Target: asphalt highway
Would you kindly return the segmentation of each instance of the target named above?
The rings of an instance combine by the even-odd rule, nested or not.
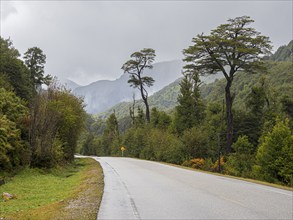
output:
[[[283,190],[240,180],[189,170],[154,162],[128,158],[94,157],[101,164],[104,174],[105,186],[104,193],[99,213],[98,214],[98,219],[293,219],[292,202],[293,198],[292,191]]]

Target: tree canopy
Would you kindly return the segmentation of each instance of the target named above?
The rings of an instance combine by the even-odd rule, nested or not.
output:
[[[235,74],[241,70],[251,73],[255,73],[266,70],[265,69],[264,63],[260,57],[270,54],[271,47],[270,42],[268,37],[264,36],[249,25],[255,21],[248,16],[243,16],[232,19],[228,19],[228,23],[219,25],[216,29],[211,31],[210,35],[199,34],[191,40],[194,44],[183,51],[185,56],[184,60],[188,64],[184,67],[190,71],[198,71],[201,75],[212,74],[222,72],[226,80],[225,94],[226,104],[227,132],[227,146],[226,151],[230,153],[233,137],[233,120],[232,105],[235,94],[231,94],[230,88],[231,88],[233,80]]]

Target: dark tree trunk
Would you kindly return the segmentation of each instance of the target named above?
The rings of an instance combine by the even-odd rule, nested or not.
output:
[[[145,98],[144,101],[146,108],[146,119],[149,124],[150,122],[150,114],[148,102],[147,98]]]
[[[230,78],[227,82],[225,89],[226,108],[226,112],[227,128],[227,138],[226,153],[230,153],[231,152],[231,148],[233,140],[233,115],[232,111],[233,97],[232,98],[230,89],[232,85],[232,81]]]
[[[146,108],[146,120],[149,124],[150,120],[150,114],[148,100],[147,101],[148,97],[147,94],[144,93],[145,90],[144,90],[143,86],[140,86],[141,95]]]

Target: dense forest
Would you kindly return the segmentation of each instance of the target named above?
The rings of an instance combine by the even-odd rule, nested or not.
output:
[[[23,167],[28,167],[51,168],[55,166],[68,163],[73,160],[79,136],[83,128],[84,122],[86,115],[83,109],[83,100],[76,97],[64,88],[57,85],[54,79],[49,75],[45,75],[44,70],[46,60],[46,56],[41,49],[37,47],[29,48],[22,57],[9,38],[4,40],[1,36],[0,41],[0,162],[1,178],[18,171]],[[47,89],[43,89],[43,85],[47,85]]]
[[[80,153],[101,156],[122,156],[121,147],[125,147],[124,156],[167,162],[204,170],[248,178],[252,178],[279,184],[292,185],[293,147],[292,123],[293,111],[293,101],[292,97],[293,91],[293,68],[292,63],[293,45],[292,40],[288,45],[280,47],[274,54],[260,58],[263,68],[248,69],[239,71],[233,78],[231,93],[233,97],[233,136],[231,150],[227,150],[227,130],[225,88],[225,77],[210,84],[202,84],[199,79],[198,74],[183,74],[182,78],[149,98],[149,102],[151,109],[150,120],[149,124],[145,118],[145,110],[141,101],[134,100],[133,103],[123,103],[112,108],[110,113],[96,117],[88,116],[86,126],[88,131],[82,134],[79,144]],[[108,119],[103,119],[106,115]]]

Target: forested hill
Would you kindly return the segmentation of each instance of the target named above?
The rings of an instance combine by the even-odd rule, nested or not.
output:
[[[149,97],[149,103],[151,107],[156,107],[160,110],[168,111],[169,110],[173,109],[177,104],[177,97],[179,93],[180,86],[179,85],[179,84],[181,80],[180,78],[175,81]],[[133,102],[121,102],[108,110],[100,114],[97,114],[97,117],[104,119],[108,118],[113,111],[115,111],[116,117],[120,119],[124,117],[129,116],[129,107],[133,105]],[[141,99],[137,101],[136,100],[135,106],[138,107],[144,108],[144,105]]]
[[[277,99],[287,94],[291,96],[293,93],[293,67],[291,62],[279,62],[267,61],[267,65],[269,70],[268,73],[251,74],[247,73],[237,73],[233,82],[232,90],[236,96],[234,102],[234,108],[240,109],[245,106],[245,101],[253,86],[262,85],[266,88],[266,92],[271,99]],[[211,84],[202,86],[201,91],[202,97],[208,102],[214,102],[223,100],[224,96],[225,80],[219,80]]]
[[[284,61],[293,62],[293,41],[292,39],[288,45],[286,45],[282,46],[278,48],[278,50],[268,59],[275,61]]]
[[[266,62],[269,71],[266,73],[251,74],[243,72],[239,72],[235,77],[233,82],[232,91],[235,93],[234,108],[239,109],[244,107],[246,99],[253,86],[263,84],[267,90],[268,95],[273,99],[277,99],[286,94],[291,95],[293,94],[293,69],[292,62],[289,62],[290,58],[292,61],[293,50],[293,40],[286,46],[281,46]],[[179,92],[179,87],[180,79],[178,79],[153,95],[149,97],[150,108],[155,107],[160,110],[169,111],[173,109],[177,104],[177,99]],[[212,83],[204,84],[201,87],[201,95],[206,102],[221,102],[224,98],[225,79],[219,79]],[[107,118],[115,109],[116,118],[121,118],[129,116],[129,108],[132,104],[132,102],[121,102],[105,112],[98,115],[97,116],[103,119]],[[140,99],[139,101],[136,101],[136,106],[145,107]]]

